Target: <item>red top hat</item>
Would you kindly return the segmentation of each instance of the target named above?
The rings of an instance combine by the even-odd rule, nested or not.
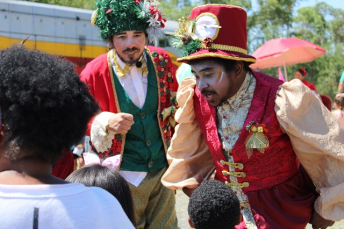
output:
[[[242,8],[235,6],[216,4],[209,4],[194,8],[191,13],[191,18],[190,16],[191,24],[186,32],[184,28],[184,32],[189,33],[189,35],[181,34],[182,30],[179,31],[179,36],[185,38],[185,36],[190,38],[194,41],[199,44],[199,48],[188,52],[189,54],[176,60],[178,61],[187,63],[188,61],[198,59],[210,57],[216,57],[225,59],[238,60],[253,63],[257,62],[254,56],[247,55],[247,37],[246,22],[247,18],[246,11]],[[180,39],[183,45],[179,44],[179,47],[184,45],[184,49],[191,45],[195,46],[195,42],[190,42]]]

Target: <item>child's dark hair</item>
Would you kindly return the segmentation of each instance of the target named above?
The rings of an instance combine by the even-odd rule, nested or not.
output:
[[[301,75],[305,77],[307,75],[307,71],[306,68],[301,68],[297,70]]]
[[[131,222],[135,225],[135,220],[134,213],[133,202],[129,186],[125,179],[113,168],[108,166],[104,166],[97,164],[90,164],[92,165],[87,165],[75,171],[66,178],[66,181],[77,183],[81,183],[87,186],[94,186],[99,187],[104,189],[110,193],[118,200]]]
[[[40,157],[50,162],[52,162],[60,156],[64,150],[69,149],[83,137],[86,130],[87,124],[91,117],[96,114],[99,108],[95,100],[90,94],[86,85],[80,81],[79,77],[74,71],[74,64],[68,61],[49,54],[38,51],[32,51],[20,46],[13,46],[0,52],[0,103],[2,114],[3,127],[5,139],[6,155],[10,160],[15,160],[21,157],[21,152],[25,151],[27,156],[31,156]]]
[[[344,93],[339,93],[341,94],[337,94],[334,99],[334,103],[338,106],[340,110],[344,110]]]
[[[196,229],[231,229],[235,227],[238,223],[240,218],[240,204],[238,199],[236,195],[233,190],[223,183],[219,181],[215,180],[211,180],[203,183],[193,192],[189,200],[188,213],[192,223]]]

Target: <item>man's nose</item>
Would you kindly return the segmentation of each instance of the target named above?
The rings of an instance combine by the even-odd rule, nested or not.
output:
[[[201,79],[197,80],[197,86],[200,91],[205,88],[209,86],[208,85],[205,81],[204,79],[200,78]]]
[[[125,44],[127,48],[131,48],[134,47],[134,40],[133,39],[129,37],[129,38],[126,39],[126,43]]]

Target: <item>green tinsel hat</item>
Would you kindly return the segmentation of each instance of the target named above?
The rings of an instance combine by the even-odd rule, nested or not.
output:
[[[161,14],[156,7],[159,3],[155,0],[150,1],[148,0],[96,0],[96,11],[92,15],[91,21],[92,25],[96,25],[100,30],[101,38],[105,40],[111,39],[114,34],[124,31],[134,30],[147,32],[149,41],[152,41],[160,35],[159,28],[164,28],[166,20]]]

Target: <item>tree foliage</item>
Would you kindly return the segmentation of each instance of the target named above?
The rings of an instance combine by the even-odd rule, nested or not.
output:
[[[333,98],[337,92],[338,83],[341,74],[344,69],[343,63],[344,47],[344,11],[340,9],[336,9],[323,2],[321,2],[311,7],[305,7],[298,10],[296,14],[292,15],[290,27],[290,37],[296,37],[316,44],[327,50],[327,54],[311,62],[298,64],[287,67],[288,77],[289,79],[293,78],[295,71],[301,67],[305,67],[308,71],[307,80],[314,83],[319,93],[328,95]],[[286,27],[290,20],[285,17],[285,20],[277,21],[274,18],[267,18],[261,21],[261,17],[252,28],[263,28],[261,35],[262,39],[258,42],[252,38],[250,41],[252,46],[259,46],[269,39],[284,37],[288,37],[284,30],[274,36],[270,37],[272,32]],[[277,68],[263,69],[262,71],[273,76],[277,76]],[[265,29],[268,25],[276,30],[271,29],[270,32]],[[294,4],[298,4],[296,0]]]

